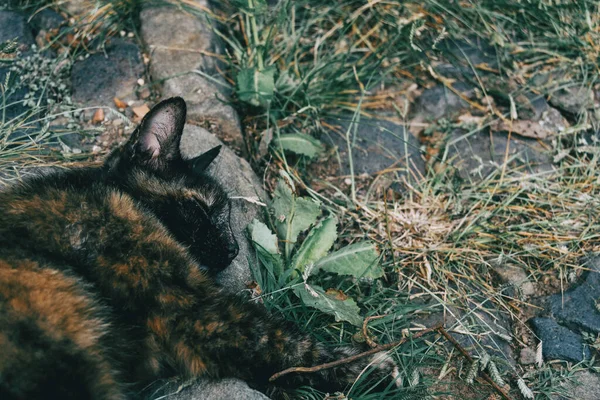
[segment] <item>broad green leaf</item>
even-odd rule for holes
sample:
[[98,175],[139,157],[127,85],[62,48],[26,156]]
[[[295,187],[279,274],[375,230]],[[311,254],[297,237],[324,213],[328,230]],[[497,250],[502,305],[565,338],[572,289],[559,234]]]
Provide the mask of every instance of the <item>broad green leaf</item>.
[[274,88],[275,87],[274,76],[276,70],[274,66],[273,66],[260,71],[255,68],[246,68],[241,70],[237,76],[237,92],[240,99],[241,100],[257,107],[260,106],[266,107],[273,98]]
[[265,224],[255,219],[248,225],[248,231],[253,245],[263,266],[271,269],[276,277],[280,277],[283,272],[283,262],[280,254],[279,253],[277,237]]
[[319,202],[310,198],[297,198],[290,188],[284,180],[280,180],[274,192],[274,198],[271,204],[271,208],[274,216],[276,232],[279,239],[283,241],[286,245],[286,257],[290,255],[291,250],[296,242],[299,233],[307,229],[314,224],[321,213],[320,204]]
[[284,150],[289,151],[311,158],[313,158],[322,151],[322,146],[320,141],[309,135],[301,134],[283,134],[274,140],[274,146],[280,146]]
[[278,243],[277,236],[263,223],[254,218],[253,220],[248,226],[248,230],[250,234],[251,240],[257,245],[261,246],[265,250],[271,254],[279,254]]
[[349,245],[322,258],[315,263],[315,270],[320,269],[329,272],[345,275],[351,275],[358,278],[362,277],[375,279],[384,275],[384,271],[379,264],[379,253],[375,243],[367,241]]
[[331,216],[322,221],[311,230],[292,260],[291,268],[294,270],[304,271],[305,267],[316,262],[327,255],[327,253],[334,243],[337,237],[336,227],[337,223],[337,217]]
[[327,294],[322,287],[315,285],[309,285],[305,284],[294,288],[294,292],[302,301],[306,305],[317,309],[321,311],[334,316],[336,321],[346,321],[356,326],[362,326],[363,319],[359,314],[360,310],[354,300],[350,298],[343,299],[338,298],[339,296]]

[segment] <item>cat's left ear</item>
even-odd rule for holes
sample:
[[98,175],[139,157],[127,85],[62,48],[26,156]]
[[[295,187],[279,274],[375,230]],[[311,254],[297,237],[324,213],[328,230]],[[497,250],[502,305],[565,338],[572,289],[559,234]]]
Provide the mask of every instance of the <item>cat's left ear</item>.
[[174,97],[161,102],[151,109],[142,120],[140,124],[129,140],[128,145],[135,161],[145,167],[157,170],[166,170],[172,162],[176,162],[181,160],[181,156],[179,146],[185,123],[186,117],[186,105],[184,100],[180,97]]

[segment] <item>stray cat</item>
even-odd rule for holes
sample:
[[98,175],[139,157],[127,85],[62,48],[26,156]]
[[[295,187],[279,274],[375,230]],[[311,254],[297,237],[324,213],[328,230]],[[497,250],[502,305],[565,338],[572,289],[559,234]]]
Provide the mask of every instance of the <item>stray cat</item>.
[[[126,144],[115,150],[101,167],[66,170],[35,177],[0,192],[0,399],[124,399],[154,379],[177,375],[214,378],[235,377],[269,393],[268,377],[290,366],[310,366],[339,359],[355,353],[349,348],[326,349],[276,316],[268,315],[263,307],[223,293],[203,269],[214,272],[228,266],[239,250],[229,225],[229,202],[224,190],[204,172],[218,154],[219,147],[188,161],[181,158],[179,146],[186,115],[185,101],[175,97],[159,103],[147,114]],[[309,384],[332,392],[352,382],[366,365],[374,364],[376,380],[398,371],[389,357],[381,355],[311,374],[290,374],[275,382],[285,387]]]

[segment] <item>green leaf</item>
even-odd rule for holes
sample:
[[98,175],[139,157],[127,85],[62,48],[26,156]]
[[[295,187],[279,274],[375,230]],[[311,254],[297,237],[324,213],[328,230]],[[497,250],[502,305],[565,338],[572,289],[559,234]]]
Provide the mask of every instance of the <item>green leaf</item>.
[[283,262],[280,254],[279,253],[277,237],[265,224],[255,219],[247,227],[249,234],[254,247],[261,262],[264,267],[270,268],[276,277],[280,277],[283,272]]
[[284,150],[289,151],[311,158],[313,158],[321,152],[323,148],[321,142],[309,135],[303,134],[283,134],[274,140],[274,146],[280,146]]
[[256,15],[264,12],[269,9],[266,0],[230,0],[232,5],[236,7],[242,11],[247,13]]
[[257,107],[261,106],[265,107],[269,104],[273,97],[275,84],[274,77],[276,69],[272,66],[261,71],[255,68],[246,68],[241,70],[237,76],[237,92],[240,99],[241,100]]
[[320,204],[319,202],[310,198],[297,198],[289,186],[284,180],[280,180],[274,194],[274,198],[271,204],[271,208],[275,219],[275,227],[278,238],[286,243],[286,257],[289,257],[291,250],[296,242],[299,233],[307,229],[314,224],[321,213]]
[[337,217],[331,216],[322,221],[310,231],[306,238],[292,260],[291,268],[294,270],[304,271],[306,266],[314,263],[327,255],[327,253],[334,243],[337,237],[336,227],[337,223]]
[[250,237],[253,243],[261,247],[269,253],[274,255],[279,253],[277,236],[267,227],[267,225],[256,219],[252,219],[254,220],[248,225],[248,230],[250,234]]
[[302,301],[307,306],[315,308],[323,312],[334,316],[336,321],[346,321],[356,326],[362,326],[363,319],[359,314],[360,310],[354,300],[350,298],[343,299],[338,298],[339,296],[327,294],[322,287],[310,284],[308,288],[306,284],[293,288],[294,292]]
[[378,261],[379,259],[379,252],[374,242],[366,241],[349,245],[322,258],[315,264],[315,270],[321,269],[325,271],[343,275],[351,275],[358,278],[368,278],[375,279],[383,276],[384,272]]

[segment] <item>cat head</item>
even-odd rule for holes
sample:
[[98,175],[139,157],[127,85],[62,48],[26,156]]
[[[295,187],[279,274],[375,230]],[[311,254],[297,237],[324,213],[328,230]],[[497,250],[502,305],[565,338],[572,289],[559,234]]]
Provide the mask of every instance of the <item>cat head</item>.
[[162,101],[148,113],[126,143],[111,154],[105,163],[109,178],[153,213],[179,242],[186,246],[199,264],[205,267],[211,272],[217,272],[228,266],[237,255],[239,248],[230,226],[230,204],[227,194],[217,182],[206,174],[206,170],[219,153],[220,145],[192,159],[183,159],[179,148],[186,117],[186,104],[182,98],[176,97]]

